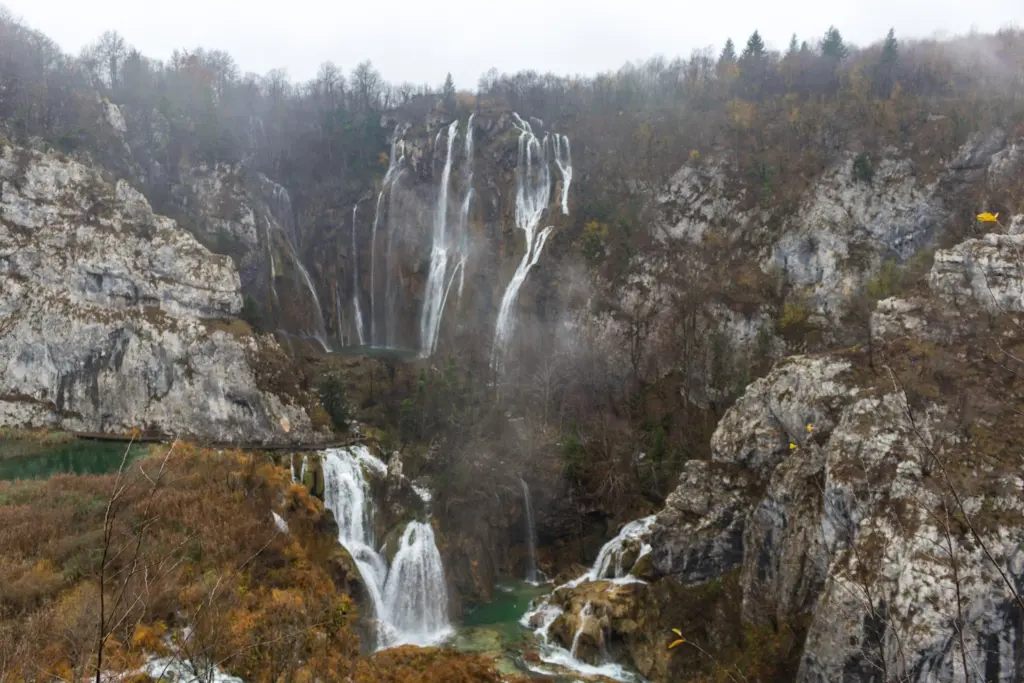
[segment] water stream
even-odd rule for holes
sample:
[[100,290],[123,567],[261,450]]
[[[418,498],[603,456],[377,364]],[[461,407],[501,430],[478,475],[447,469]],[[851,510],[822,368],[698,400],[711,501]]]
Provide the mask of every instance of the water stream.
[[[568,650],[549,637],[550,627],[562,613],[562,609],[546,596],[536,601],[521,619],[520,624],[527,628],[534,627],[534,632],[541,644],[540,659],[544,663],[571,669],[587,675],[599,675],[621,681],[633,681],[640,680],[638,676],[621,665],[609,661],[596,666],[578,659],[579,640],[587,620],[592,614],[592,605],[588,602],[580,612],[580,623]],[[553,593],[573,588],[587,581],[606,581],[609,585],[638,582],[643,580],[628,574],[632,567],[624,566],[624,559],[628,551],[639,543],[641,547],[633,564],[652,550],[646,539],[656,518],[650,516],[627,523],[615,537],[604,544],[593,564],[583,575],[555,588]],[[540,667],[534,671],[544,672],[544,668]]]
[[[516,323],[516,305],[519,293],[528,273],[537,263],[552,229],[549,225],[538,233],[539,224],[549,204],[552,184],[548,156],[548,136],[538,140],[530,125],[515,114],[515,126],[520,132],[518,140],[518,156],[516,170],[516,191],[515,224],[524,234],[525,252],[502,298],[497,319],[491,358],[491,364],[495,371],[500,371],[511,342]],[[567,211],[567,203],[563,208]]]
[[537,565],[536,548],[537,545],[535,524],[532,501],[529,488],[524,479],[520,478],[521,485],[524,499],[524,514],[526,522],[526,534],[528,549],[528,560],[526,576],[526,581],[535,585],[539,582],[539,573]]
[[358,270],[358,256],[356,236],[357,224],[357,216],[358,202],[353,207],[351,234],[352,249],[351,254],[351,264],[353,275],[353,311],[356,330],[360,346],[365,345],[366,343],[363,318],[360,304],[360,300]]
[[448,601],[444,570],[430,523],[412,521],[406,527],[398,549],[389,568],[383,555],[376,550],[374,527],[376,509],[366,471],[382,476],[387,474],[387,465],[371,455],[364,445],[346,449],[328,449],[323,453],[324,502],[334,515],[338,525],[338,540],[349,552],[357,566],[371,601],[377,623],[377,645],[378,649],[405,644],[429,645],[439,643],[453,633],[448,617]]

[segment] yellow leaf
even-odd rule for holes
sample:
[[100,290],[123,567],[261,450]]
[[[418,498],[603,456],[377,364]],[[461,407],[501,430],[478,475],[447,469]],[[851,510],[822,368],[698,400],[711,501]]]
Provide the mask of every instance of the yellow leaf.
[[680,630],[676,628],[672,628],[674,629],[671,629],[673,633],[682,638],[683,636]]
[[686,642],[685,639],[680,639],[676,640],[669,645],[667,649],[671,649]]
[[811,433],[812,432],[814,428],[812,424],[808,424],[806,427],[806,431],[809,433]]
[[998,213],[994,214],[988,212],[984,212],[977,215],[977,220],[981,222],[998,222]]
[[798,449],[796,444],[791,442],[789,445],[789,449],[792,450]]

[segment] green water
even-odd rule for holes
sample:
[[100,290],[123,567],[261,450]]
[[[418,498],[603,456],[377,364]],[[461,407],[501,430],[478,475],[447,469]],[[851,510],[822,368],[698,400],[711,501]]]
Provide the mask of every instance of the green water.
[[518,624],[520,619],[529,607],[531,600],[547,593],[551,589],[547,585],[533,586],[523,581],[506,581],[495,585],[494,599],[490,602],[470,607],[464,610],[462,625],[469,628],[486,627],[498,631],[506,645],[521,642],[526,631]]
[[[65,442],[53,443],[12,440],[0,440],[0,480],[29,479],[46,478],[59,473],[88,474],[102,474],[116,471],[120,465],[128,444],[121,442],[109,442],[75,439]],[[129,460],[134,460],[146,452],[146,446],[134,445],[129,452]]]

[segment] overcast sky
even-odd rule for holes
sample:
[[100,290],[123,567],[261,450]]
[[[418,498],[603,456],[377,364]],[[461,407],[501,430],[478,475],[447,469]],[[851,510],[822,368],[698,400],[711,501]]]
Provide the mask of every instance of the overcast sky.
[[332,60],[347,72],[358,62],[369,58],[389,81],[439,84],[449,70],[460,88],[473,89],[480,74],[492,66],[508,72],[524,69],[586,75],[617,68],[625,62],[661,54],[671,58],[708,45],[720,46],[730,36],[740,44],[757,28],[771,47],[784,48],[794,31],[802,39],[815,39],[834,23],[853,44],[866,44],[880,39],[891,25],[899,36],[925,36],[995,30],[1009,24],[1024,25],[1024,0],[677,0],[449,0],[433,3],[416,0],[287,0],[0,0],[1,4],[74,54],[107,29],[116,29],[147,56],[166,59],[174,48],[206,47],[227,50],[245,71],[263,72],[283,66],[296,81],[311,78],[322,61]]

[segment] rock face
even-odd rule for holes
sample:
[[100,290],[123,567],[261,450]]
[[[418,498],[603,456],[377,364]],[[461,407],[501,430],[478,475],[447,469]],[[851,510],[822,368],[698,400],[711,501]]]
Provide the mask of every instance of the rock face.
[[[751,384],[719,424],[712,440],[712,460],[690,462],[652,529],[655,586],[667,580],[695,587],[738,574],[744,623],[808,623],[797,679],[805,683],[889,681],[1017,681],[1024,675],[1024,622],[1016,592],[1024,585],[1024,505],[1020,498],[1024,472],[1012,446],[1018,425],[1011,410],[1000,411],[1000,395],[989,390],[992,375],[971,352],[995,335],[994,348],[1016,355],[1019,323],[993,327],[990,316],[1024,313],[1024,274],[1018,263],[1020,244],[1018,235],[991,234],[936,253],[927,292],[915,299],[882,301],[873,319],[874,336],[885,349],[885,372],[872,373],[862,358],[796,356],[781,361],[768,376]],[[943,377],[955,374],[957,387],[939,390]],[[1004,376],[1009,396],[1015,396],[1014,376]],[[922,375],[922,364],[946,375]],[[962,397],[969,396],[973,408],[966,414]]]
[[224,441],[305,440],[315,438],[305,411],[299,405],[261,389],[261,377],[252,369],[256,358],[281,354],[273,340],[256,339],[241,321],[225,322],[241,310],[240,279],[229,258],[213,255],[172,220],[153,213],[146,199],[123,180],[111,185],[96,170],[52,156],[6,146],[0,154],[0,424],[46,426],[85,431],[121,431],[137,427]]

